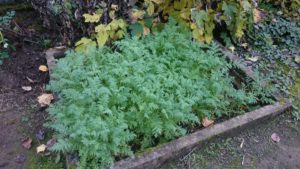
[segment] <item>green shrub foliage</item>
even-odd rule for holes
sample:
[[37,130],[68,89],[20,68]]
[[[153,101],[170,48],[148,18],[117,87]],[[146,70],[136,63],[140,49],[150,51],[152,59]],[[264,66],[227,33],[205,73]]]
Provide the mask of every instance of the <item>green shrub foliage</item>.
[[56,131],[58,142],[53,149],[64,152],[78,152],[80,156],[80,164],[82,168],[100,168],[106,166],[114,161],[116,156],[120,158],[133,154],[132,147],[136,147],[140,150],[162,143],[183,135],[187,133],[187,128],[197,124],[205,117],[212,118],[234,115],[248,105],[257,102],[257,96],[251,92],[235,89],[232,83],[234,79],[229,76],[228,71],[231,66],[221,56],[217,44],[206,45],[191,41],[192,35],[181,27],[176,25],[172,19],[162,32],[147,36],[141,39],[127,37],[121,41],[114,43],[115,50],[106,47],[89,49],[85,54],[69,51],[66,57],[59,60],[50,85],[49,89],[57,93],[59,97],[58,101],[48,109],[51,120],[47,125]]

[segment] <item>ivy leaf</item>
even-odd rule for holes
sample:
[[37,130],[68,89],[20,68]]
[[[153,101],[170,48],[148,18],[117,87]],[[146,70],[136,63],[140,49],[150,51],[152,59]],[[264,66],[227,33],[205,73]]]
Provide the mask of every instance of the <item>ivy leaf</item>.
[[251,11],[252,8],[250,2],[249,4],[248,0],[243,0],[241,3],[244,10],[247,11]]
[[195,39],[200,42],[206,41],[205,40],[204,33],[204,29],[202,28],[197,29],[193,30],[192,34],[194,39]]
[[182,18],[186,20],[189,20],[190,18],[191,13],[189,9],[185,9],[181,11],[180,16]]
[[151,28],[153,24],[153,19],[151,18],[146,18],[145,20],[144,18],[144,23],[146,27]]
[[178,0],[180,1],[175,1],[174,4],[174,9],[179,10],[183,10],[181,9],[185,8],[186,4],[186,0]]
[[151,15],[149,16],[153,15],[155,8],[154,4],[151,2],[150,2],[148,6],[147,11],[148,15]]
[[137,22],[138,19],[143,19],[145,12],[142,10],[133,9],[133,11],[132,9],[129,13],[129,16],[131,20],[131,23],[133,23]]
[[92,42],[92,40],[88,38],[82,38],[77,42],[76,42],[75,46],[84,45],[88,44],[88,43]]
[[235,17],[234,15],[236,14],[238,10],[236,6],[232,4],[228,4],[224,1],[223,0],[222,9],[224,12],[223,17],[227,19],[224,19],[227,25],[230,25]]
[[119,29],[120,28],[124,30],[126,30],[127,25],[125,21],[123,19],[119,19],[118,22]]
[[96,45],[95,41],[92,40],[88,38],[83,37],[85,38],[81,38],[81,41],[80,39],[77,43],[76,41],[75,47],[76,46],[75,50],[78,52],[85,52],[88,47],[92,46],[96,46]]
[[141,36],[142,35],[144,30],[143,25],[139,23],[136,23],[129,26],[130,31],[131,29],[131,34],[134,36]]
[[119,39],[124,37],[125,36],[125,32],[122,30],[118,30],[120,31],[117,31],[116,35],[116,39]]
[[[97,32],[106,31],[110,29],[111,28],[103,24],[101,24],[95,27],[95,32]],[[81,39],[85,41],[87,40],[85,39]],[[78,43],[78,42],[77,41],[77,43]]]
[[197,11],[193,17],[196,22],[196,23],[199,29],[200,28],[204,28],[206,17],[207,19],[207,12],[203,10],[200,10],[198,13]]
[[85,22],[90,23],[94,23],[99,22],[100,18],[101,18],[102,14],[91,14],[93,15],[89,14],[83,14],[84,19],[85,17]]
[[96,37],[98,45],[100,46],[104,46],[107,41],[108,41],[109,35],[108,33],[104,31],[101,31],[97,33],[97,37]]

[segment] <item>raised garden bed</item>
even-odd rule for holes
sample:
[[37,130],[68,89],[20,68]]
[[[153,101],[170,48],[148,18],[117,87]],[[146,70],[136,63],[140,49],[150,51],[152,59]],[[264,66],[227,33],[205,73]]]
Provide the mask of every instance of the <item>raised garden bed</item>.
[[[290,103],[284,99],[279,98],[278,96],[274,96],[277,102],[271,105],[264,106],[255,110],[219,123],[207,128],[194,132],[190,134],[177,139],[165,144],[160,145],[154,148],[147,149],[142,153],[138,153],[133,157],[128,158],[121,160],[117,162],[108,168],[118,168],[122,169],[129,168],[155,168],[167,160],[178,156],[186,153],[193,148],[199,145],[203,142],[215,136],[235,131],[252,124],[276,115],[282,112],[291,107]],[[46,52],[50,74],[51,75],[52,70],[55,63],[55,55],[58,53],[62,53],[60,49],[57,53],[54,48]],[[250,70],[238,64],[238,61],[234,55],[228,54],[228,52],[224,51],[227,55],[230,60],[236,63],[238,67],[245,75],[249,77],[253,77],[253,72]],[[239,75],[237,76],[241,77],[244,75]]]
[[[163,145],[151,149],[147,152],[137,155],[133,157],[122,160],[109,167],[111,169],[129,169],[134,168],[138,169],[151,168],[155,168],[161,165],[166,161],[187,153],[194,148],[202,144],[212,138],[221,135],[225,135],[231,133],[237,132],[247,127],[251,126],[275,116],[291,108],[291,104],[286,100],[282,99],[275,95],[278,101],[271,105],[267,105],[250,112],[244,114],[214,125],[208,128],[201,129],[193,133],[186,136],[182,137]],[[55,58],[63,56],[64,52],[61,48],[55,49],[56,48],[46,51],[46,56],[50,72],[54,71],[53,70],[53,66],[55,66]],[[229,52],[223,47],[224,54],[225,53],[231,61],[236,63],[240,70],[249,77],[253,77],[253,71],[245,66],[241,65],[237,57]]]

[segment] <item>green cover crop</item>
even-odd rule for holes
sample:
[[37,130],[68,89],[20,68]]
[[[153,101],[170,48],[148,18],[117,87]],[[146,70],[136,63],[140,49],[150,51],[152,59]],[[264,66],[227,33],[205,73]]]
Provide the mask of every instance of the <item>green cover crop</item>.
[[114,162],[116,157],[119,159],[133,154],[133,149],[140,150],[166,142],[186,134],[188,128],[197,125],[204,117],[215,118],[234,115],[242,112],[247,105],[256,103],[258,99],[258,94],[244,90],[235,89],[233,85],[233,78],[229,76],[228,71],[231,67],[221,55],[216,44],[206,45],[197,42],[193,42],[191,33],[186,31],[172,20],[166,26],[163,31],[140,39],[127,37],[123,40],[114,43],[114,49],[103,47],[98,49],[91,48],[83,54],[69,51],[66,57],[59,60],[50,85],[49,89],[58,94],[59,98],[57,102],[49,108],[50,118],[48,126],[55,130],[58,142],[52,149],[62,152],[74,152],[79,154],[80,158],[79,164],[81,168],[102,168]]

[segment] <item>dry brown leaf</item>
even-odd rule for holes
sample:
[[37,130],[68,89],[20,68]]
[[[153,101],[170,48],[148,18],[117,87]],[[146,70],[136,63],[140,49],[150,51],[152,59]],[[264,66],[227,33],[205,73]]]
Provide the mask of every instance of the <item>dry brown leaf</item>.
[[254,23],[258,23],[261,22],[261,21],[265,16],[266,15],[262,10],[255,8],[253,10],[253,15]]
[[27,149],[30,149],[31,148],[32,140],[30,137],[28,137],[22,141],[22,146]]
[[148,27],[144,27],[143,30],[143,35],[145,36],[149,34],[150,33],[150,29]]
[[129,11],[129,16],[131,20],[132,24],[133,23],[137,22],[138,19],[143,19],[145,12],[142,10],[138,10],[134,9],[134,10]]
[[38,101],[41,107],[45,107],[50,105],[51,102],[54,98],[52,94],[50,94],[44,93],[46,94],[42,94],[42,95],[38,97]]
[[40,65],[39,67],[39,71],[43,72],[47,72],[48,71],[48,67],[44,65]]
[[41,153],[45,151],[47,147],[45,144],[43,144],[39,146],[36,148],[37,153]]
[[25,91],[31,91],[32,89],[32,87],[30,86],[22,86],[22,89]]
[[280,138],[278,134],[277,133],[273,133],[271,136],[271,139],[275,142],[280,142]]
[[214,123],[214,121],[209,119],[206,117],[202,120],[202,124],[205,128],[208,127]]

